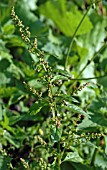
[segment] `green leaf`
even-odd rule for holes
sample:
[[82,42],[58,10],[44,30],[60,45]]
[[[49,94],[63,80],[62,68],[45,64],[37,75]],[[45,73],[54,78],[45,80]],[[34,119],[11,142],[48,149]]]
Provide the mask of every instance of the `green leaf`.
[[11,25],[11,21],[8,21],[3,27],[4,35],[6,35],[13,34],[15,30],[15,27],[12,23]]
[[12,125],[16,124],[16,123],[21,120],[26,116],[24,115],[17,115],[13,116],[13,114],[10,118],[9,116],[9,124]]
[[59,59],[62,59],[63,54],[62,56],[62,51],[60,47],[57,45],[50,42],[47,42],[42,49],[43,50],[46,52],[48,52],[48,53],[53,55],[54,56]]
[[73,152],[71,152],[67,153],[67,155],[63,161],[63,162],[67,161],[74,162],[83,162],[83,160],[79,155],[77,151]]
[[6,97],[7,98],[14,94],[16,91],[17,93],[17,89],[14,87],[0,87],[0,96],[2,97]]
[[96,98],[92,103],[89,108],[89,112],[90,110],[93,114],[91,116],[91,121],[94,121],[92,122],[99,124],[97,125],[105,126],[106,128],[107,124],[107,94],[105,93],[104,93],[100,95],[100,98]]
[[60,80],[68,80],[68,78],[64,76],[60,75],[57,75],[53,77],[52,82],[54,82]]
[[62,135],[62,127],[61,126],[59,127],[52,125],[51,128],[51,139],[53,143],[54,141],[54,143],[59,141]]
[[0,72],[0,85],[2,85],[10,82],[10,78],[7,78],[5,74]]
[[[3,46],[2,49],[0,51],[0,60],[2,59],[6,59],[7,60],[11,63],[12,61],[12,57],[13,59],[12,55],[10,55],[8,50],[7,49],[3,49]],[[0,62],[1,62],[2,61],[0,61]]]
[[6,40],[9,47],[16,47],[14,46],[19,47],[26,47],[26,46],[25,42],[21,39],[22,38],[16,35],[9,35],[7,36],[6,36],[5,40]]
[[10,7],[8,3],[6,4],[3,2],[4,3],[0,2],[0,22],[3,23],[8,19],[10,12]]
[[95,166],[101,168],[105,170],[106,168],[107,170],[107,157],[102,156],[104,155],[97,154],[95,158],[95,163],[94,161]]
[[43,100],[39,101],[38,101],[33,104],[32,105],[29,110],[29,114],[31,115],[35,115],[40,112],[40,110],[45,106],[49,104],[45,101],[41,101]]
[[72,75],[68,72],[65,70],[59,69],[55,69],[57,70],[53,70],[58,74],[60,74],[67,77],[72,79]]
[[66,109],[71,111],[72,112],[81,114],[87,117],[91,117],[87,114],[89,113],[86,113],[85,110],[84,112],[82,108],[78,107],[79,106],[72,104],[67,105],[69,106],[65,106]]
[[[40,13],[44,15],[48,18],[52,19],[59,28],[64,34],[68,36],[72,36],[78,25],[83,16],[81,13],[73,3],[71,4],[72,6],[73,7],[69,10],[67,10],[67,7],[66,0],[54,0],[52,1],[48,1],[39,7],[39,9]],[[86,17],[79,30],[77,34],[79,35],[82,34],[89,32],[92,28],[92,25],[88,17]]]
[[93,127],[95,131],[97,129],[94,127],[97,127],[97,124],[96,123],[92,123],[94,122],[89,119],[90,118],[85,117],[87,118],[83,119],[82,123],[78,124],[77,129],[78,130],[82,130],[87,128],[89,131],[89,128],[92,128],[93,131]]
[[65,99],[66,102],[74,103],[78,103],[80,102],[73,97],[66,94],[59,94],[56,98],[56,102],[58,103],[62,103]]
[[20,146],[18,141],[15,140],[15,139],[8,131],[4,130],[4,138],[10,143],[17,148],[19,148],[19,146]]
[[24,73],[26,76],[30,77],[35,75],[35,70],[33,69],[27,64],[23,62],[20,62],[16,65],[21,68],[21,69]]

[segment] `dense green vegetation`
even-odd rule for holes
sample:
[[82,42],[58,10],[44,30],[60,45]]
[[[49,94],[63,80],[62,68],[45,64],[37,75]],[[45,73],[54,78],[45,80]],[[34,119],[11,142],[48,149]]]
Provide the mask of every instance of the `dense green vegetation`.
[[22,169],[32,170],[107,170],[107,84],[106,86],[107,78],[107,0],[29,0],[17,0],[14,2],[11,0],[4,0],[0,2],[0,170],[24,170]]

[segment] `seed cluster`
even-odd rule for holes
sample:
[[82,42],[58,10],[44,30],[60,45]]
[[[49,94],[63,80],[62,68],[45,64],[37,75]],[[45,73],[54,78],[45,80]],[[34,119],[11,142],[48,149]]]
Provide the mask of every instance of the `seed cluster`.
[[[36,69],[35,69],[38,73],[41,72],[42,72],[44,76],[43,75],[43,80],[46,81],[47,85],[48,96],[49,100],[50,109],[53,116],[54,116],[54,106],[52,90],[53,86],[52,79],[53,78],[52,73],[52,69],[49,65],[47,61],[44,60],[44,51],[39,50],[37,46],[37,38],[34,38],[34,40],[32,43],[31,38],[31,34],[29,30],[29,27],[25,27],[22,22],[18,17],[15,12],[14,7],[12,7],[11,14],[11,16],[14,22],[16,27],[18,27],[20,33],[22,38],[28,46],[28,51],[34,54],[36,54],[36,55],[39,59],[38,64],[37,62]],[[27,85],[26,86],[31,92],[39,97],[39,98],[42,97],[42,92],[38,92],[38,91],[31,87],[26,83],[25,82],[23,83]]]
[[25,169],[30,170],[28,163],[28,161],[27,163],[24,159],[20,158],[21,161]]
[[86,82],[86,83],[78,87],[73,93],[73,95],[76,94],[78,94],[78,92],[83,90],[88,84],[89,86],[89,82]]

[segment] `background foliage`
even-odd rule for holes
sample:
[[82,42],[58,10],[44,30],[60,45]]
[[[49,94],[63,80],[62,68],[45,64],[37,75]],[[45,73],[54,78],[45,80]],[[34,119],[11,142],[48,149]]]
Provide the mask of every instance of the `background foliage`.
[[[99,170],[97,169],[106,170],[107,168],[107,88],[106,84],[107,64],[107,50],[106,46],[107,40],[107,4],[106,0],[101,1],[93,0],[86,1],[82,0],[76,0],[72,1],[64,0],[19,0],[15,2],[15,12],[22,21],[25,26],[28,26],[31,33],[30,41],[33,42],[36,36],[38,44],[37,50],[34,54],[29,52],[27,43],[23,41],[17,27],[12,20],[10,16],[13,3],[12,1],[3,0],[0,4],[0,170],[15,169],[28,169],[35,170],[39,169],[68,170]],[[73,37],[78,26],[82,18],[86,13],[88,7],[90,8],[81,25],[75,37]],[[44,54],[43,60],[45,64],[38,57],[38,49],[43,50]],[[66,57],[71,42],[72,47],[68,55],[68,61]],[[49,85],[51,81],[51,90],[52,96],[49,95]],[[48,63],[48,73],[43,68]],[[86,66],[83,72],[80,71]],[[52,78],[48,76],[52,74]],[[104,47],[101,51],[102,45]]]

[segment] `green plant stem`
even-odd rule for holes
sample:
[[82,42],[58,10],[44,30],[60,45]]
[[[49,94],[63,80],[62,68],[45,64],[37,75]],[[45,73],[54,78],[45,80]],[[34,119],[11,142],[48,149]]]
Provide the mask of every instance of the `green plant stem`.
[[107,75],[103,75],[103,76],[90,77],[85,78],[81,78],[75,79],[77,78],[73,79],[69,79],[71,80],[74,81],[78,80],[76,81],[81,80],[89,80],[94,79],[98,79],[102,78],[107,77]]
[[[92,156],[91,162],[91,166],[93,166],[95,161],[95,157],[97,153],[98,149],[99,148],[95,148],[94,151],[93,155]],[[98,147],[100,143],[100,139],[97,139],[97,145]]]
[[[79,80],[85,80],[96,79],[100,79],[106,77],[107,77],[107,74],[106,74],[102,76],[89,77],[85,78],[73,78],[66,76],[69,80],[73,81],[77,81],[76,80],[78,81]],[[60,88],[59,89],[60,91]]]
[[84,71],[89,64],[95,59],[97,55],[101,53],[101,51],[107,46],[104,42],[104,44],[93,56],[86,64],[79,73],[75,79],[75,80],[71,86],[70,86],[69,90],[71,90],[71,89],[78,80],[78,79],[80,76]]
[[61,159],[60,148],[60,140],[58,143],[58,160],[57,158],[58,162],[58,170],[60,170]]
[[87,14],[92,6],[92,4],[91,4],[82,18],[75,31],[72,37],[72,39],[70,43],[69,48],[68,48],[65,62],[65,66],[64,68],[66,71],[66,69],[68,62],[69,55],[71,50],[74,39],[78,31],[84,20],[87,15]]

